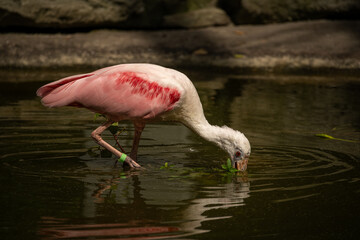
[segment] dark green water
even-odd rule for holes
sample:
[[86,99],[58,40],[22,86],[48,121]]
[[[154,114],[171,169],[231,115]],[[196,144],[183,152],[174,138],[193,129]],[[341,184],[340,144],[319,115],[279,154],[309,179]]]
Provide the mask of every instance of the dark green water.
[[[313,136],[319,133],[325,133],[338,138],[360,141],[360,79],[350,79],[342,77],[311,77],[241,76],[218,72],[187,72],[197,87],[208,119],[213,124],[229,126],[243,131],[252,143],[252,153],[246,174],[227,174],[219,169],[228,156],[211,144],[203,140],[181,125],[164,123],[147,125],[140,144],[139,162],[147,170],[135,171],[125,171],[119,167],[113,168],[114,157],[102,157],[89,154],[88,149],[96,145],[90,138],[90,132],[100,124],[101,120],[93,121],[93,114],[85,110],[73,108],[47,109],[42,106],[35,94],[36,89],[43,84],[81,71],[26,72],[18,71],[2,71],[0,87],[0,190],[0,239],[154,239],[165,238],[188,239],[358,239],[360,232],[360,143],[324,139]],[[123,146],[129,151],[132,143],[132,125],[124,123],[126,130],[121,136]],[[114,143],[108,131],[103,138]],[[166,162],[170,163],[170,169],[160,169]]]

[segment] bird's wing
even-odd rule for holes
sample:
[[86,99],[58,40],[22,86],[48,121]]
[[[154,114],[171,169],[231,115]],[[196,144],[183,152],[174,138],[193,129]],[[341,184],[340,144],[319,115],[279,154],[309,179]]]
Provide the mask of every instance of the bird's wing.
[[61,87],[61,86],[74,81],[91,76],[94,73],[90,73],[86,74],[81,74],[68,77],[52,82],[43,86],[38,89],[36,93],[37,95],[38,96],[43,98],[44,97],[50,93],[55,89]]
[[166,85],[162,82],[158,82],[155,78],[146,73],[135,72],[117,68],[108,69],[106,70],[99,70],[90,74],[78,75],[57,81],[44,86],[38,90],[38,95],[43,97],[42,101],[44,105],[52,107],[65,106],[71,106],[84,107],[96,112],[104,114],[114,119],[137,118],[153,118],[162,113],[173,109],[181,97],[180,90],[173,86],[171,82]]
[[41,87],[37,91],[37,96],[42,97],[41,101],[44,106],[51,107],[58,107],[70,105],[73,101],[77,94],[75,90],[72,86],[75,82],[80,82],[78,81],[84,80],[95,74],[89,73],[87,74],[81,74],[68,77],[52,82]]

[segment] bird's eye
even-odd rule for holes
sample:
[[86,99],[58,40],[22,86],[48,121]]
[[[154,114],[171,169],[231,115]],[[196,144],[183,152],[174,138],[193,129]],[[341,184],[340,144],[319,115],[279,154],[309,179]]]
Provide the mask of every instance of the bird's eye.
[[235,154],[235,157],[238,158],[241,156],[241,152],[239,151],[238,150]]

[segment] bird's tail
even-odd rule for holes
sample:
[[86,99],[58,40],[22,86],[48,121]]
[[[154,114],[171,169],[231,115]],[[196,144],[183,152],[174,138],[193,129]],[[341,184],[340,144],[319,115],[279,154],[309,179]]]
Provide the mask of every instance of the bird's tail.
[[44,106],[51,107],[57,107],[70,105],[74,104],[74,94],[71,90],[71,86],[78,80],[86,78],[93,75],[93,73],[85,74],[76,75],[61,79],[45,85],[39,88],[35,94],[43,99],[41,101]]

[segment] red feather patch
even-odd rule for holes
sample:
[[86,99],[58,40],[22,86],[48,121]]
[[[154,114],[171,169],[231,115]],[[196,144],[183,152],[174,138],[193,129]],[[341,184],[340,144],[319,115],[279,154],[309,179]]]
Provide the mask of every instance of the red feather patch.
[[129,84],[132,88],[131,94],[138,94],[143,96],[150,100],[157,98],[161,99],[162,102],[170,105],[170,109],[180,98],[180,93],[175,89],[160,86],[157,82],[151,82],[138,76],[133,72],[122,72],[119,77],[118,75],[116,81],[116,86],[120,89],[122,84]]

